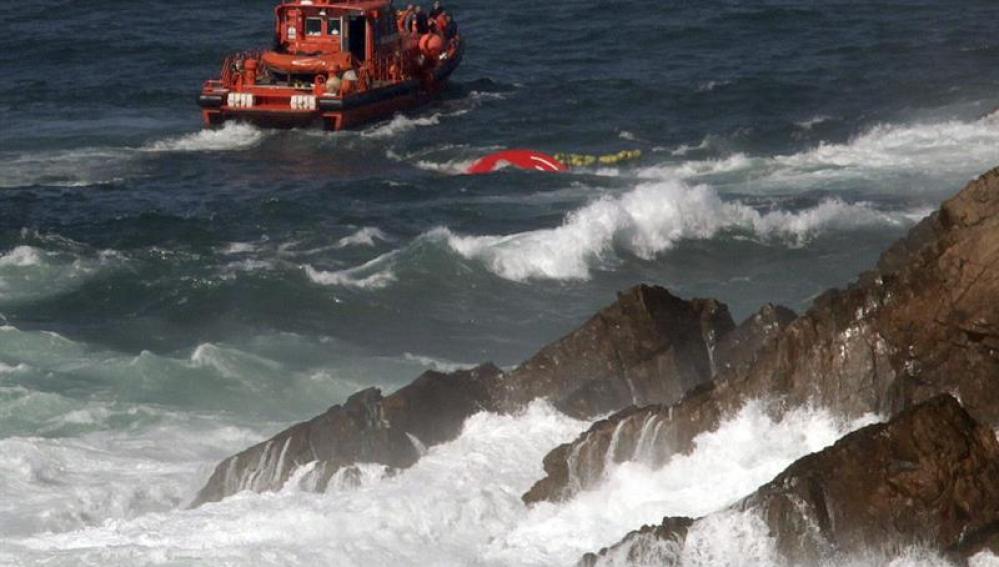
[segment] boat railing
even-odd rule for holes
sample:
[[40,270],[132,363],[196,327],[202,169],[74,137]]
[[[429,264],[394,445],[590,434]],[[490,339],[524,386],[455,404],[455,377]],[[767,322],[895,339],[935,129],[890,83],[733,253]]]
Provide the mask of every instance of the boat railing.
[[238,75],[242,72],[242,62],[249,58],[259,59],[262,54],[263,50],[248,50],[231,54],[226,57],[223,63],[221,77],[221,82],[225,85],[231,87],[237,80]]

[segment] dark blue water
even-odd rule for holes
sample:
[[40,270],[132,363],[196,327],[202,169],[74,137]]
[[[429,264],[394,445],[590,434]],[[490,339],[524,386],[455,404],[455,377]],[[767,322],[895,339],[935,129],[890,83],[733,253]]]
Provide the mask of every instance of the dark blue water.
[[[999,42],[995,30],[999,7],[993,0],[862,2],[765,1],[649,2],[455,2],[450,5],[467,40],[466,58],[442,98],[429,107],[351,132],[267,131],[239,124],[203,131],[193,97],[229,52],[268,44],[272,27],[272,1],[143,3],[43,1],[0,5],[0,320],[0,437],[70,439],[190,423],[221,438],[194,461],[202,471],[213,458],[245,444],[245,438],[218,433],[237,423],[257,434],[316,413],[362,385],[398,386],[425,369],[492,360],[508,366],[577,325],[622,289],[640,282],[663,284],[682,296],[717,296],[741,319],[766,301],[803,309],[822,289],[843,285],[873,263],[882,249],[971,178],[999,162]],[[601,154],[640,148],[641,160],[550,175],[505,171],[488,177],[459,175],[475,157],[506,146]],[[197,482],[188,478],[169,494],[179,503]],[[87,524],[116,515],[101,508]]]

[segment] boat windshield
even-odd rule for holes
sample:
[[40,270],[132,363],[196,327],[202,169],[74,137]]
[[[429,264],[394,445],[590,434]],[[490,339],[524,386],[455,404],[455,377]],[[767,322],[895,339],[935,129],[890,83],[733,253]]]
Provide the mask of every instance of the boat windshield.
[[323,18],[315,17],[306,18],[305,33],[306,36],[322,36],[322,28]]
[[341,22],[339,18],[330,18],[327,24],[328,34],[332,36],[339,36],[341,33]]

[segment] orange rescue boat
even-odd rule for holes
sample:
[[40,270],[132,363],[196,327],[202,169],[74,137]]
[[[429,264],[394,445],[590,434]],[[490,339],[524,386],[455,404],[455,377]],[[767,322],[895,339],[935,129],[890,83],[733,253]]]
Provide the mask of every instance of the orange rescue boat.
[[240,120],[267,127],[296,127],[316,125],[332,130],[349,128],[427,103],[444,88],[446,81],[461,61],[464,44],[454,22],[446,12],[431,19],[427,29],[405,29],[390,0],[293,0],[284,2],[275,9],[275,34],[273,50],[235,53],[225,59],[220,78],[205,83],[198,97],[206,125],[217,125],[229,120]]

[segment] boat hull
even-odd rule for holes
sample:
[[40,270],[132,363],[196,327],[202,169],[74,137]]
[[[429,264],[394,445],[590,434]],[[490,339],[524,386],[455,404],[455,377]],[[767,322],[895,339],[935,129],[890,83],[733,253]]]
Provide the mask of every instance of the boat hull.
[[308,109],[294,108],[287,103],[293,91],[286,89],[249,88],[245,92],[263,102],[248,107],[233,105],[229,91],[212,91],[207,88],[197,97],[206,125],[217,126],[229,121],[240,121],[267,128],[297,128],[320,127],[329,130],[339,130],[355,128],[371,122],[387,118],[398,112],[414,109],[432,102],[444,89],[450,76],[461,62],[463,50],[460,46],[453,55],[430,71],[422,80],[413,79],[345,96],[314,97]]

